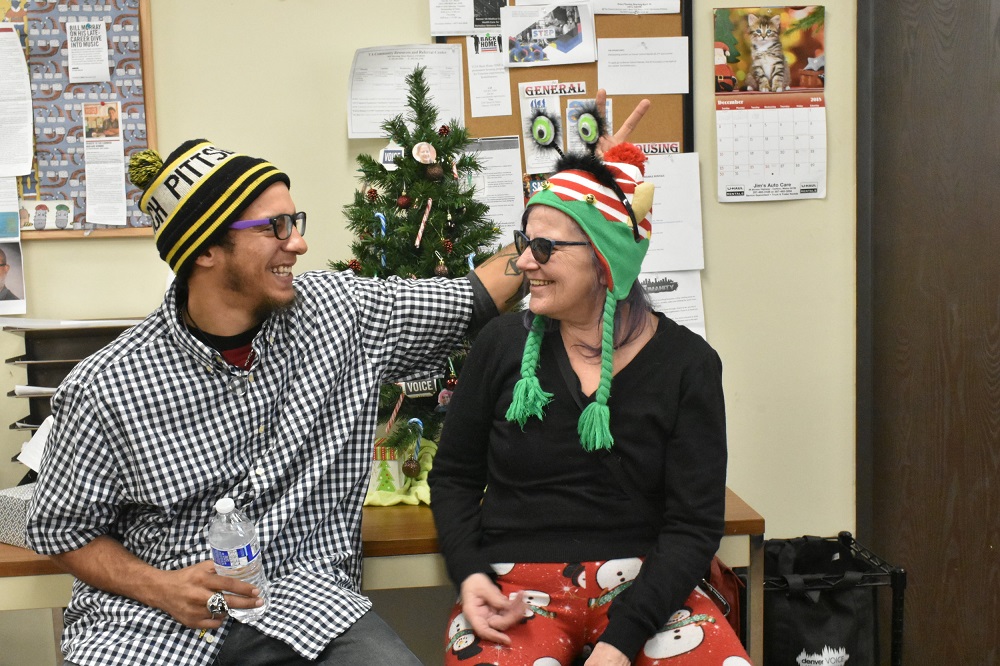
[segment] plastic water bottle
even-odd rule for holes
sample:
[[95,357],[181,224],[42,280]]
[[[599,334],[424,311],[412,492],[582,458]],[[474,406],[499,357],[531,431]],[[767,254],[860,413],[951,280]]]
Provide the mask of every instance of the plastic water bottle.
[[269,605],[269,584],[263,569],[259,543],[254,523],[242,512],[236,509],[234,499],[225,497],[218,500],[215,505],[216,513],[208,526],[207,537],[216,570],[219,575],[240,579],[251,584],[260,590],[260,597],[264,602],[263,606],[251,609],[241,609],[231,608],[229,614],[232,618],[244,622],[253,622],[263,616]]

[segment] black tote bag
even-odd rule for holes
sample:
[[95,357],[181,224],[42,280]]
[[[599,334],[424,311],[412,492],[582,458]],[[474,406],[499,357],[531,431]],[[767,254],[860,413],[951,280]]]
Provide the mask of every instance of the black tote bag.
[[856,559],[850,548],[837,540],[811,536],[790,539],[770,539],[765,544],[765,568],[766,594],[764,608],[764,666],[875,666],[878,662],[875,587],[859,585],[868,566]]

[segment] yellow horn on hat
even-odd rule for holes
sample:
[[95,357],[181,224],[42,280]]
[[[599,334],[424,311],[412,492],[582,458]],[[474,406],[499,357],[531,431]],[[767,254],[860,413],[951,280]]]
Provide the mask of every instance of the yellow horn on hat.
[[632,198],[631,205],[637,221],[643,220],[648,214],[652,208],[654,188],[653,182],[645,181],[636,185]]

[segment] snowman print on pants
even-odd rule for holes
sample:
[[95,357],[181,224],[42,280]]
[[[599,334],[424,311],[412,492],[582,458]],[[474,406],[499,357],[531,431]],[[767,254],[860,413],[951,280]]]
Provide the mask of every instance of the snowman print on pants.
[[[521,598],[525,605],[524,616],[522,622],[526,622],[533,618],[535,615],[539,615],[550,618],[555,617],[555,613],[546,609],[551,602],[551,596],[544,592],[536,590],[524,590],[520,592]],[[514,592],[509,594],[509,598],[512,600],[520,593]]]
[[638,575],[642,562],[641,558],[610,559],[599,567],[596,574],[596,581],[602,593],[599,597],[590,599],[587,604],[592,608],[610,603],[613,599],[630,586],[632,582]]
[[459,613],[449,625],[448,637],[449,641],[447,649],[451,650],[459,660],[469,659],[481,653],[483,649],[479,644],[479,639],[472,630],[470,624],[463,613]]
[[701,623],[709,616],[692,616],[691,610],[685,607],[672,615],[663,629],[646,642],[643,652],[646,656],[655,659],[660,659],[672,657],[692,651],[702,643],[705,635]]
[[508,574],[514,569],[515,565],[514,563],[493,563],[489,565],[498,576],[503,576]]

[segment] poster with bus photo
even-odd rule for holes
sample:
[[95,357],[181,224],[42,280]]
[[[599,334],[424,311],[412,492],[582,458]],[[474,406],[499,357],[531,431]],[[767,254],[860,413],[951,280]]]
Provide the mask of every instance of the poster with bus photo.
[[594,18],[590,5],[586,3],[561,5],[501,7],[501,33],[507,44],[507,67],[527,67],[592,62],[596,61],[596,48]]

